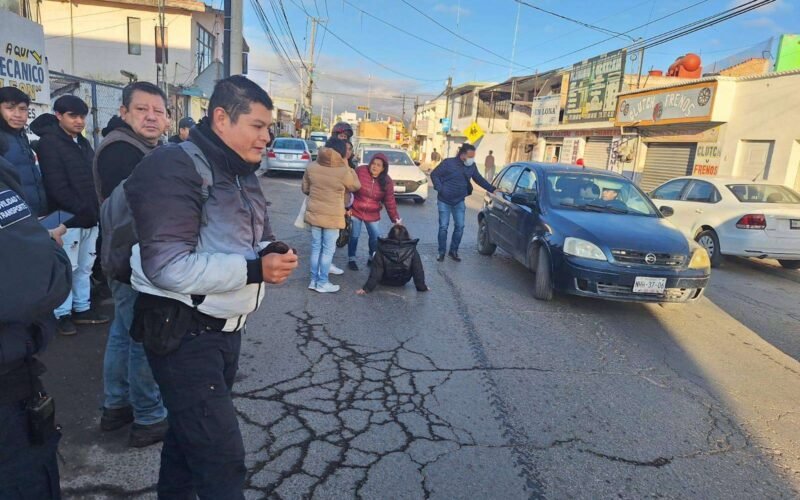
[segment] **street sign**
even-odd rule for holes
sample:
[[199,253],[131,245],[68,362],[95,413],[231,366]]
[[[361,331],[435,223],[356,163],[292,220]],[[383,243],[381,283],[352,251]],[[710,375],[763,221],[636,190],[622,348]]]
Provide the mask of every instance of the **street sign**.
[[446,133],[450,131],[451,127],[451,119],[449,118],[442,118],[440,121],[442,127],[442,131]]
[[470,144],[475,144],[484,134],[484,132],[477,122],[473,122],[464,132],[467,139]]
[[357,106],[357,110],[360,111],[368,111],[371,109],[367,106],[359,106],[361,105]]

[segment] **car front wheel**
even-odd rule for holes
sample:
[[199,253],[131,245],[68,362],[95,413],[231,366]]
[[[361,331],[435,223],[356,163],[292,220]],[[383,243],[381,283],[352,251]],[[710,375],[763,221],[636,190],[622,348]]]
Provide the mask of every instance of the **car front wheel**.
[[722,256],[720,252],[720,246],[717,234],[712,230],[706,230],[701,232],[695,237],[695,241],[703,247],[708,252],[712,267],[718,267],[722,262]]
[[496,244],[492,243],[490,238],[488,224],[485,217],[479,221],[478,236],[478,251],[480,254],[490,256],[496,251]]
[[540,247],[537,253],[537,263],[535,271],[535,277],[534,290],[533,294],[536,299],[547,301],[551,300],[553,296],[553,291],[551,273],[551,267],[549,253],[546,248]]
[[800,269],[800,260],[791,260],[779,259],[778,261],[782,267],[786,268],[787,269]]

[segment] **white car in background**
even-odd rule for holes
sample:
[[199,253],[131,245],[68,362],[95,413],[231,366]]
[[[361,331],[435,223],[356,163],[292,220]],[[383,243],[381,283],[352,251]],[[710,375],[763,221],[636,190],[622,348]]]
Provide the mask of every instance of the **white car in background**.
[[412,159],[406,150],[382,147],[364,147],[359,149],[359,165],[368,165],[375,154],[381,153],[389,159],[389,176],[394,184],[395,199],[410,199],[419,204],[424,203],[428,197],[428,179],[426,175]]
[[723,255],[776,259],[785,268],[800,269],[800,194],[785,186],[731,177],[682,177],[668,181],[652,191],[650,197],[675,226],[689,238],[696,241],[707,250],[713,266],[719,265]]

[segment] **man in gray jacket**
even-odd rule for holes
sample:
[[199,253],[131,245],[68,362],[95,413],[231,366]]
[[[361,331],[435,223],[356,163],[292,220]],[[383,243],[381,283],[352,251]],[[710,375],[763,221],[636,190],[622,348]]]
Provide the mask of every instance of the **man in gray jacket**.
[[148,359],[168,411],[169,428],[164,440],[158,486],[158,498],[195,498],[242,499],[245,476],[244,449],[231,393],[238,364],[242,332],[248,315],[257,309],[264,295],[265,283],[282,284],[297,266],[297,256],[283,243],[272,243],[266,204],[256,173],[269,138],[268,128],[272,120],[272,101],[263,89],[243,76],[234,76],[217,82],[209,103],[208,116],[191,130],[187,143],[161,146],[143,159],[124,186],[140,242],[133,248],[131,284],[138,292],[131,335],[142,337]]

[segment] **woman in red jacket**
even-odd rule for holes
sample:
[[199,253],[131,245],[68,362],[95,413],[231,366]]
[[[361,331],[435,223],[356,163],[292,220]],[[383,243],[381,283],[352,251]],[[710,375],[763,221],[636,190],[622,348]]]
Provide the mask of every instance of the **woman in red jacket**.
[[394,194],[394,184],[388,174],[389,166],[388,158],[379,152],[371,160],[369,166],[361,166],[355,169],[362,187],[354,195],[353,205],[351,210],[352,220],[352,226],[348,249],[348,267],[352,270],[358,270],[355,257],[362,224],[366,225],[369,238],[369,255],[368,266],[371,261],[372,256],[376,250],[379,233],[379,224],[381,207],[384,206],[392,222],[396,224],[401,222]]

